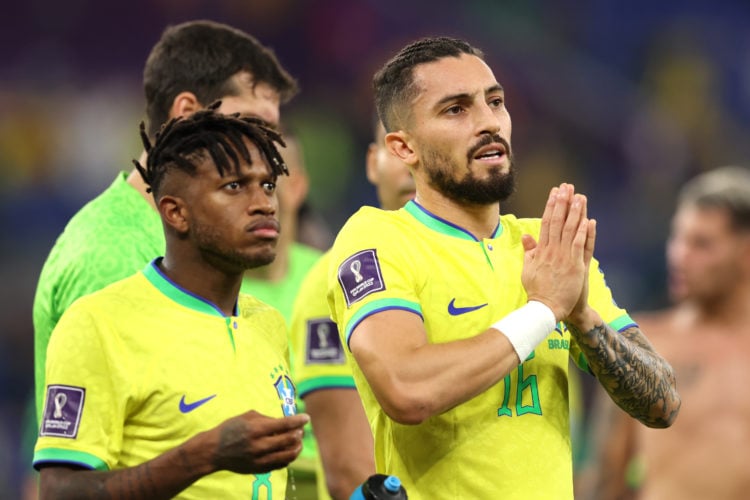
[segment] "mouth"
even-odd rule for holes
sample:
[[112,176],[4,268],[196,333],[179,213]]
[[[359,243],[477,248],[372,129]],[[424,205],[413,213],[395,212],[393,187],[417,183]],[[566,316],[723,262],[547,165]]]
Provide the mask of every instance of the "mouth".
[[507,155],[506,147],[500,143],[493,143],[482,147],[473,154],[472,158],[479,161],[493,163],[501,161]]
[[278,221],[274,219],[269,219],[265,220],[257,221],[247,226],[246,231],[260,238],[267,239],[276,239],[279,237],[280,229],[280,225]]

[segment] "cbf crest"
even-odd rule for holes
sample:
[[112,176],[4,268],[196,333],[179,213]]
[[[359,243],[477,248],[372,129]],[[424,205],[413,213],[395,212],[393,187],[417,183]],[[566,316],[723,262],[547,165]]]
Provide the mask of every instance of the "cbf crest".
[[272,377],[277,376],[276,380],[273,385],[279,397],[283,413],[286,417],[297,414],[296,397],[296,390],[293,383],[283,368],[279,366],[272,372]]

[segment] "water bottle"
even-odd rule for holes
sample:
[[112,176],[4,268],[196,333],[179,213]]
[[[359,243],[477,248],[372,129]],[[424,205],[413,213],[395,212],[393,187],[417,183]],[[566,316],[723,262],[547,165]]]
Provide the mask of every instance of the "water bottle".
[[408,499],[406,491],[398,477],[381,474],[375,474],[370,476],[367,480],[354,491],[349,500],[404,500]]

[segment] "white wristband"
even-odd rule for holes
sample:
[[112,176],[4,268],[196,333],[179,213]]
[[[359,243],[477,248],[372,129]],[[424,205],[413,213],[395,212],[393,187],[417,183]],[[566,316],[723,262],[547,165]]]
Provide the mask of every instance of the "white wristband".
[[543,303],[536,301],[529,301],[526,305],[510,313],[495,323],[490,327],[498,330],[508,338],[522,363],[529,356],[536,346],[550,334],[556,328],[556,319],[552,310]]

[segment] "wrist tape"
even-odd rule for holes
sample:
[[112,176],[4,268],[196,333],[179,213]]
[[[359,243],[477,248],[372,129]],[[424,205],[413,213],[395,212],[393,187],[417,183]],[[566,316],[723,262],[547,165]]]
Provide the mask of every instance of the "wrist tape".
[[536,346],[550,334],[556,328],[556,319],[552,310],[543,303],[536,301],[529,301],[526,305],[510,313],[495,323],[490,327],[498,330],[508,338],[522,363],[529,356]]

